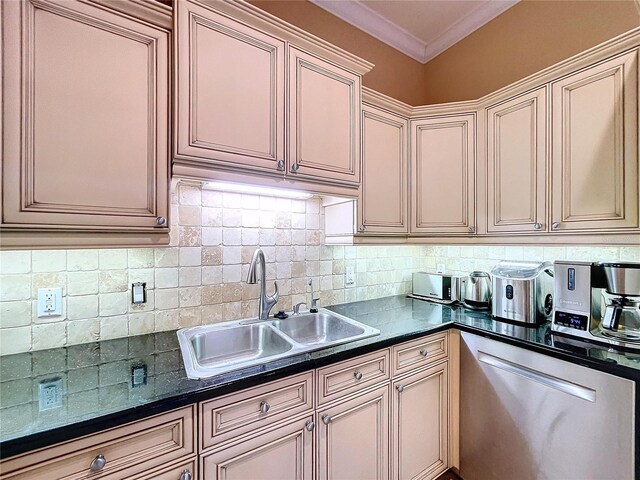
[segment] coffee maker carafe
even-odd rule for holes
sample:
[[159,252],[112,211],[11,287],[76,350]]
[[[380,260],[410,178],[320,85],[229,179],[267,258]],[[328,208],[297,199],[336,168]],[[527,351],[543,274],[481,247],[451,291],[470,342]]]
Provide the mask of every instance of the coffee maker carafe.
[[599,264],[604,274],[605,284],[602,295],[604,307],[599,329],[601,334],[624,342],[635,342],[640,343],[640,264],[634,263],[603,263]]

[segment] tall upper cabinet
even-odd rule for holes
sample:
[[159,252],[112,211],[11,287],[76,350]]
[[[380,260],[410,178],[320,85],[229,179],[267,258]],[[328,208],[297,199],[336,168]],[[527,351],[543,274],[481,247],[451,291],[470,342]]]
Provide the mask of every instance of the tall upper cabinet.
[[475,167],[476,161],[475,144],[475,113],[462,113],[411,120],[412,137],[411,142],[411,189],[412,195],[410,228],[412,233],[453,234],[472,234],[476,232],[475,215]]
[[[288,186],[291,180],[355,190],[360,185],[360,124],[361,76],[373,66],[244,2],[215,2],[199,0],[175,1],[176,71],[174,162],[173,171],[175,175],[206,179],[216,178]],[[311,186],[311,190],[325,191],[323,187]]]
[[546,219],[546,162],[547,158],[546,151],[547,99],[546,88],[542,87],[491,106],[487,110],[486,126],[488,163],[487,174],[487,229],[488,233],[501,232],[512,232],[533,233],[547,230]]
[[639,227],[638,125],[638,48],[570,75],[552,83],[552,191],[551,230],[570,231]]
[[171,10],[163,5],[141,2],[88,2],[72,0],[26,0],[1,2],[2,24],[2,128],[2,242],[4,247],[152,244],[168,243],[168,134],[170,79]]

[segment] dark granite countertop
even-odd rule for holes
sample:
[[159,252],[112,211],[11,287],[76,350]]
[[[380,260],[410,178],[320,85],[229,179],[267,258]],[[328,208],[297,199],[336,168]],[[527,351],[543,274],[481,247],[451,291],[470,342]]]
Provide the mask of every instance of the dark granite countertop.
[[[359,341],[283,359],[236,371],[206,380],[189,380],[184,369],[176,334],[172,331],[0,357],[0,457],[3,458],[101,430],[158,413],[332,363],[453,327],[487,336],[535,350],[590,367],[636,380],[640,379],[640,354],[625,354],[608,348],[551,335],[549,324],[533,329],[492,321],[486,313],[448,307],[402,296],[379,299],[335,306],[330,309],[380,330],[380,335]],[[38,401],[41,381],[60,380],[62,387],[61,406],[48,409]],[[133,368],[144,368],[145,374],[140,385],[134,386]]]

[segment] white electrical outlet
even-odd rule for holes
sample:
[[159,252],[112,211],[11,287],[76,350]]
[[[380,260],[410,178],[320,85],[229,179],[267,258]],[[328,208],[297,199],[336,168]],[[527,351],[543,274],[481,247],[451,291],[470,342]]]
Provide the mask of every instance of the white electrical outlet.
[[59,377],[54,379],[41,381],[39,385],[39,411],[51,410],[62,406],[62,381]]
[[58,316],[62,316],[62,288],[40,288],[38,291],[38,310],[37,315],[39,318],[43,317]]
[[355,268],[352,266],[347,266],[345,272],[345,285],[349,286],[355,284]]
[[443,274],[445,273],[445,264],[437,264],[436,269],[436,273]]

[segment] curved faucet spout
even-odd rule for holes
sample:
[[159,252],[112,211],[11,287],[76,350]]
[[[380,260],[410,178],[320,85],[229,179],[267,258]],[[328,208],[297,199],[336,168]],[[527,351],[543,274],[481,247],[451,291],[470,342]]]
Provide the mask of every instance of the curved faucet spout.
[[271,309],[277,302],[279,298],[279,294],[277,282],[274,282],[275,292],[271,297],[266,294],[266,276],[265,257],[263,252],[259,247],[254,253],[249,268],[247,279],[247,284],[256,284],[258,281],[258,274],[257,272],[259,264],[260,275],[259,279],[260,283],[259,309],[258,316],[258,320],[267,320]]

